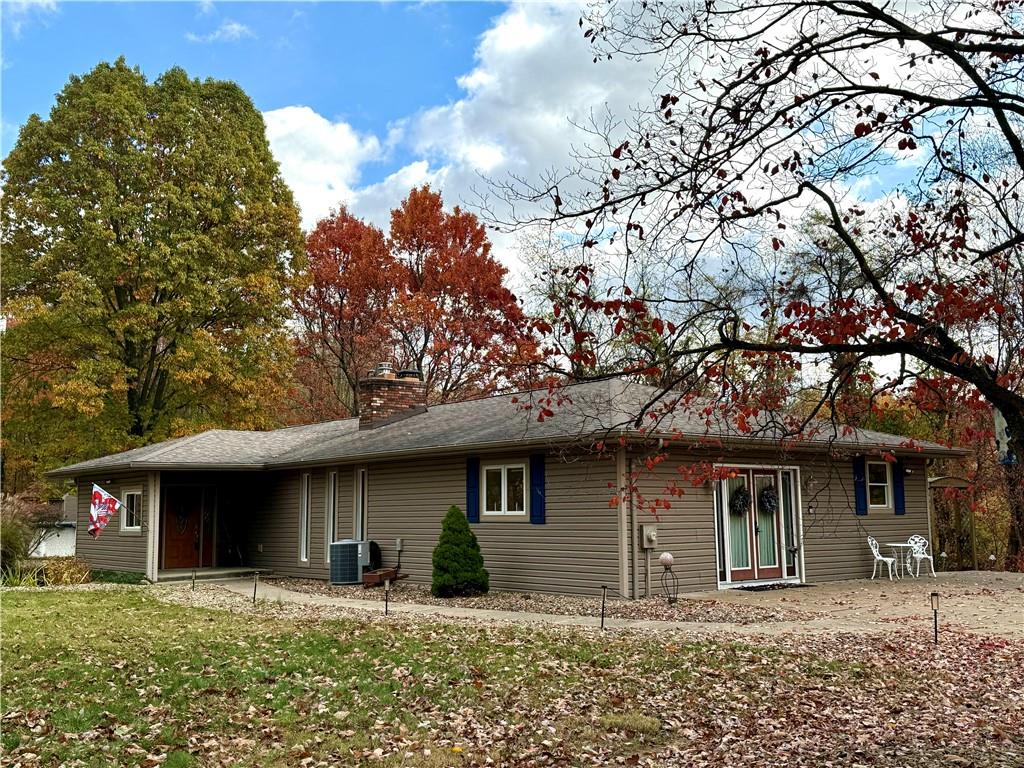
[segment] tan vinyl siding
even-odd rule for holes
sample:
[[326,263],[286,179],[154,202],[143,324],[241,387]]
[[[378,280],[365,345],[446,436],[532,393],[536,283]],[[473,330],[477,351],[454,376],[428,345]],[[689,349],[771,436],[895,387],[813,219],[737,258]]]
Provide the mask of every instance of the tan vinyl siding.
[[[148,475],[143,472],[129,475],[77,478],[76,555],[87,562],[90,568],[97,570],[128,571],[144,573],[146,569],[147,537],[150,525],[150,508]],[[88,534],[92,488],[94,482],[121,501],[125,490],[142,490],[142,531],[121,532],[120,528],[122,511],[118,511],[98,538],[94,538]]]
[[353,467],[337,467],[338,477],[338,491],[336,534],[338,540],[354,538],[354,496]]
[[[657,547],[650,552],[652,593],[661,594],[660,580],[663,569],[657,560],[662,552],[671,552],[674,558],[673,571],[679,579],[680,592],[717,588],[717,564],[713,494],[710,484],[695,488],[680,481],[684,493],[679,497],[666,494],[665,489],[673,480],[678,480],[677,468],[684,458],[675,456],[671,461],[663,462],[650,471],[643,470],[637,480],[637,488],[648,504],[659,497],[671,503],[670,509],[658,511],[657,518],[640,503],[635,504],[635,525],[657,524],[658,538]],[[635,557],[637,572],[638,596],[644,596],[646,555],[641,546],[641,537],[637,530],[637,551]]]
[[[602,584],[616,592],[619,586],[619,509],[609,504],[616,481],[616,462],[611,458],[549,453],[546,462],[546,524],[532,525],[528,514],[521,518],[483,517],[474,527],[495,589],[599,595]],[[310,542],[308,562],[299,562],[299,470],[258,473],[163,473],[162,485],[190,482],[216,485],[218,514],[232,521],[245,564],[288,576],[327,579],[325,507],[326,473],[338,471],[337,538],[354,536],[356,465],[311,468]],[[725,461],[741,464],[787,465],[799,467],[806,581],[869,577],[872,563],[865,536],[872,535],[881,543],[903,541],[916,532],[928,536],[925,459],[905,459],[906,515],[872,508],[867,516],[855,516],[851,460],[804,454],[779,460],[767,451],[730,454]],[[432,554],[444,515],[451,504],[466,509],[466,456],[458,455],[374,463],[367,466],[368,538],[380,544],[384,565],[396,564],[395,538],[403,538],[402,567],[417,582],[430,583]],[[637,505],[624,533],[629,555],[628,586],[636,582],[642,596],[645,580],[643,551],[633,549],[634,529],[647,521],[658,524],[659,541],[652,553],[651,591],[658,594],[661,569],[656,557],[665,550],[673,553],[682,591],[713,589],[718,585],[713,493],[710,484],[694,488],[677,476],[677,465],[702,458],[679,452],[651,472],[641,472],[637,482],[646,498],[665,497],[665,488],[677,479],[685,494],[668,497],[672,507],[659,513],[659,521]],[[78,554],[95,569],[145,572],[151,506],[149,477],[143,473],[78,479],[76,543]],[[129,487],[142,490],[142,532],[121,532],[118,516],[97,541],[87,535],[91,486],[94,481],[120,498]],[[480,455],[481,464],[528,462],[527,452]]]
[[[492,589],[597,594],[604,583],[615,590],[618,580],[617,537],[617,509],[608,505],[613,492],[607,485],[615,480],[615,461],[576,456],[566,462],[556,454],[548,454],[546,466],[546,522],[542,525],[531,524],[528,517],[516,519],[483,518],[472,526],[482,550]],[[368,469],[368,537],[380,543],[384,565],[396,563],[395,538],[403,538],[402,567],[415,582],[430,583],[431,560],[443,516],[452,504],[465,511],[466,491],[466,460],[463,456],[369,465]],[[505,454],[493,457],[481,457],[481,463],[527,461],[527,454]]]
[[[714,589],[717,585],[717,554],[712,486],[708,484],[695,488],[679,478],[677,470],[680,464],[705,459],[723,463],[796,466],[799,470],[806,582],[813,582],[870,577],[873,561],[865,539],[870,534],[880,542],[904,541],[916,532],[928,537],[926,461],[918,458],[904,459],[904,466],[911,471],[904,476],[906,515],[896,515],[893,510],[871,509],[866,517],[855,515],[852,458],[833,459],[803,456],[779,459],[764,451],[731,454],[726,458],[676,454],[653,470],[641,472],[636,484],[649,501],[656,497],[667,498],[672,505],[671,509],[660,512],[658,521],[648,512],[637,508],[636,526],[651,522],[658,525],[658,546],[652,553],[652,588],[657,586],[661,568],[656,562],[657,555],[664,551],[670,551],[675,559],[674,573],[680,578],[680,590]],[[644,554],[637,551],[637,574],[641,596],[644,588]],[[684,492],[681,497],[670,496],[664,490],[675,479]]]
[[[872,567],[872,556],[866,542],[867,535],[875,536],[879,543],[906,541],[912,534],[920,534],[930,539],[928,525],[926,463],[924,459],[904,459],[904,467],[911,472],[904,475],[906,514],[897,516],[893,510],[870,509],[866,516],[856,516],[854,505],[852,460],[841,460],[832,464],[830,476],[821,464],[809,467],[810,479],[802,478],[804,542],[807,578],[809,582],[870,577]],[[831,476],[831,482],[823,489],[818,487],[817,478]],[[813,513],[808,510],[812,503],[816,507]]]
[[253,511],[248,537],[247,559],[254,567],[271,569],[274,574],[302,578],[328,579],[329,572],[324,562],[325,521],[324,494],[326,471],[323,467],[309,470],[311,477],[310,540],[308,562],[300,562],[299,531],[300,509],[300,471],[269,472],[261,481],[262,493],[257,496],[260,501]]

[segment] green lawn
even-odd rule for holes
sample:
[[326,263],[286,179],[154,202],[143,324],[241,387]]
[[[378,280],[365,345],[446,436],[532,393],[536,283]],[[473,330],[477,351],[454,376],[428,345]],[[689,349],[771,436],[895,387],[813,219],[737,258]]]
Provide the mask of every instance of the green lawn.
[[921,765],[960,756],[976,765],[1019,765],[1023,754],[1021,686],[1012,684],[1024,664],[1022,645],[966,638],[936,652],[922,641],[904,644],[864,638],[766,639],[755,644],[686,642],[670,636],[384,620],[296,620],[275,618],[272,605],[250,614],[159,603],[146,589],[2,593],[2,739],[5,764],[42,765],[249,765],[272,766],[355,764],[436,766],[483,763],[488,757],[497,765],[602,764],[618,757],[655,765],[756,764],[782,753],[872,765]]

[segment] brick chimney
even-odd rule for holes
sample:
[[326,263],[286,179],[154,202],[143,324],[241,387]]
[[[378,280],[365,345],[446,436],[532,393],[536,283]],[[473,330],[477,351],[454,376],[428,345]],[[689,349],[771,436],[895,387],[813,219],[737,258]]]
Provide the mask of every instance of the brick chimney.
[[392,365],[388,363],[381,363],[368,377],[360,381],[358,395],[360,408],[359,423],[359,430],[371,429],[395,422],[426,411],[426,390],[419,371],[414,369],[403,369],[396,374]]

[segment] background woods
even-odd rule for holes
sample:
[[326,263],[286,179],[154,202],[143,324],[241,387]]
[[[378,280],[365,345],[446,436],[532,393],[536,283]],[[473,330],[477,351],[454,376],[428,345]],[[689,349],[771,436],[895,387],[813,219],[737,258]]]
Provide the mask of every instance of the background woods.
[[3,164],[2,241],[4,260],[3,303],[7,324],[2,361],[5,489],[11,492],[38,480],[43,469],[215,426],[261,428],[273,425],[267,406],[285,394],[290,363],[284,297],[302,245],[297,211],[268,147],[262,117],[242,90],[230,82],[192,80],[175,68],[152,82],[120,60],[69,80],[47,119],[31,116]]
[[342,209],[320,221],[307,240],[308,267],[292,297],[292,305],[301,327],[297,375],[306,409],[301,418],[335,418],[359,413],[355,391],[359,379],[379,360],[395,361],[400,367],[415,367],[423,373],[430,403],[440,403],[488,393],[523,377],[524,367],[536,359],[536,348],[524,310],[504,283],[508,271],[494,258],[484,228],[474,215],[456,207],[450,214],[444,210],[441,195],[425,187],[414,189],[392,214],[389,236]]
[[470,212],[443,209],[441,196],[426,187],[414,190],[393,213],[389,235],[342,209],[317,224],[303,245],[298,213],[268,146],[262,117],[236,84],[191,79],[177,68],[151,82],[120,59],[67,82],[48,118],[31,117],[3,165],[2,240],[4,254],[3,481],[9,493],[39,484],[46,468],[211,428],[271,429],[284,421],[305,422],[355,415],[357,380],[380,359],[423,370],[431,403],[488,393],[523,378],[521,367],[538,355],[525,313],[504,283],[507,271],[493,256],[483,227]]

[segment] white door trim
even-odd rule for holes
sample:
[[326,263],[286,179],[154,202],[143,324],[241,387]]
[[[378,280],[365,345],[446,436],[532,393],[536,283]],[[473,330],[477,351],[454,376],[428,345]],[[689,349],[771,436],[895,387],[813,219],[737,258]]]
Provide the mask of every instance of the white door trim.
[[161,518],[160,500],[161,492],[160,482],[162,474],[158,471],[148,473],[147,479],[148,489],[148,507],[146,511],[147,533],[146,558],[146,578],[153,583],[158,580],[159,562],[159,537]]
[[337,520],[338,470],[329,468],[325,475],[324,498],[325,502],[324,527],[324,564],[330,566],[330,545],[337,535]]
[[[805,574],[804,559],[804,546],[800,467],[796,465],[717,462],[712,464],[713,469],[722,468],[765,470],[775,470],[779,488],[781,492],[781,471],[789,470],[793,472],[795,514],[799,541],[799,548],[795,562],[797,572],[796,576],[790,577],[785,576],[785,548],[780,552],[783,577],[761,580],[757,579],[755,570],[755,579],[741,582],[732,582],[731,578],[730,547],[728,527],[724,525],[721,530],[726,564],[724,581],[719,576],[721,569],[716,574],[719,589],[727,589],[742,586],[755,586],[760,584],[783,583],[803,583]],[[713,490],[717,500],[715,505],[716,555],[718,550],[719,515],[724,514],[724,509],[719,502],[719,496],[722,480],[715,480]],[[785,542],[784,522],[780,520],[781,542]]]

